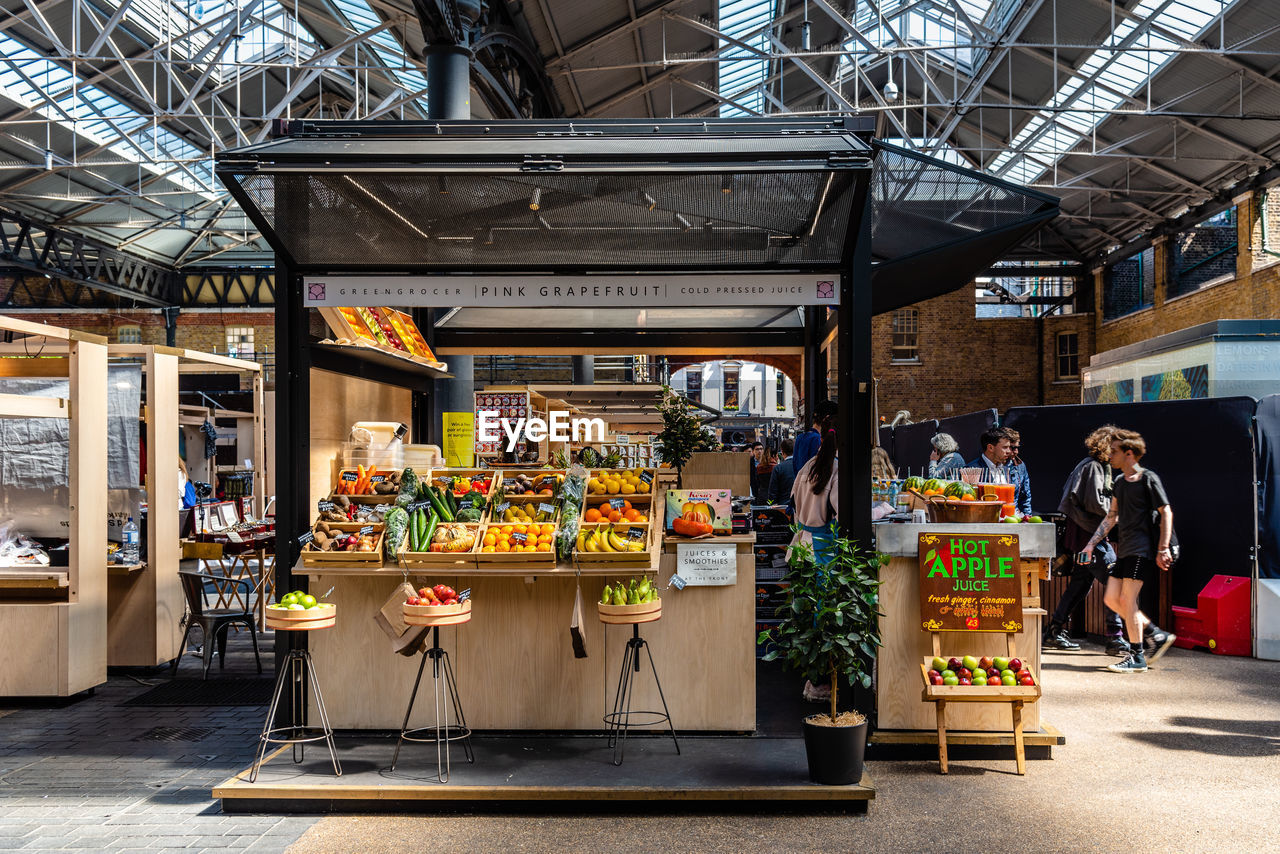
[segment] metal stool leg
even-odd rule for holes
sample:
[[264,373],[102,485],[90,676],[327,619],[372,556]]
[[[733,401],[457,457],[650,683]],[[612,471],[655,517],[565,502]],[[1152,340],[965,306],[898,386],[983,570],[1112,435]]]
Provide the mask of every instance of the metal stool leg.
[[630,681],[631,655],[633,648],[629,640],[625,649],[611,713],[606,719],[609,725],[609,732],[608,747],[613,748],[617,740],[622,720],[622,710],[627,688]]
[[409,731],[408,725],[427,659],[424,651],[407,707],[401,730],[399,734],[390,770],[394,771],[397,763],[400,750],[405,737],[405,733]]
[[303,650],[303,660],[309,673],[321,726],[329,749],[336,776],[341,776],[342,772],[336,753],[336,746],[333,736],[333,730],[329,722],[327,711],[320,689],[319,682],[309,650]]
[[285,683],[291,668],[291,657],[288,657],[281,669],[278,676],[262,731],[260,735],[260,742],[254,764],[251,768],[249,780],[250,783],[256,782],[258,772],[264,760],[271,728],[279,707],[279,703],[283,693]]
[[[633,624],[633,634],[627,643],[612,710],[605,718],[608,728],[608,745],[613,751],[613,764],[620,767],[625,757],[625,745],[633,715],[652,715],[652,720],[637,724],[645,727],[666,721],[678,755],[681,751],[649,645],[639,634],[639,624]],[[631,705],[636,676],[641,670],[640,650],[646,653],[662,705],[662,712],[643,710],[632,711]]]
[[[437,782],[448,783],[451,772],[450,741],[462,741],[468,763],[474,763],[474,755],[470,742],[471,731],[466,723],[449,655],[439,644],[439,627],[433,627],[432,647],[425,650],[409,701],[390,770],[395,770],[402,743],[406,741],[435,742],[437,755]],[[432,662],[434,724],[423,727],[409,728],[409,721],[428,659]],[[449,721],[449,710],[453,710],[454,722]],[[431,737],[423,737],[429,730]]]
[[[300,764],[305,758],[305,743],[312,741],[325,741],[337,776],[341,776],[341,768],[336,752],[336,746],[315,669],[308,650],[290,649],[279,673],[262,732],[256,758],[250,771],[249,782],[255,783],[269,744],[291,744],[293,761]],[[306,680],[310,680],[321,731],[318,736],[306,736],[307,728],[300,711],[305,707]],[[288,682],[292,704],[288,723],[279,727],[273,726]],[[284,731],[287,735],[277,736]]]
[[468,763],[474,764],[474,755],[470,741],[470,729],[467,724],[457,689],[456,680],[448,653],[445,651],[443,655],[444,664],[449,693],[453,701],[455,720],[460,728],[468,734],[461,740]]
[[677,756],[681,753],[679,744],[674,730],[674,726],[670,716],[668,707],[665,701],[665,696],[654,663],[650,648],[647,643],[641,640],[641,644],[644,648],[649,660],[654,677],[655,682],[663,708],[663,713],[666,717],[671,735],[677,751]]

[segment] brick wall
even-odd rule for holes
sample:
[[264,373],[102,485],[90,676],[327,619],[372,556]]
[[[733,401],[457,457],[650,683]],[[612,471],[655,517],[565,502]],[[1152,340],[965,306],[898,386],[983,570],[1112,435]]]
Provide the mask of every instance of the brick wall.
[[987,408],[1003,410],[1013,406],[1079,402],[1079,381],[1056,382],[1056,334],[1060,331],[1078,332],[1081,364],[1085,366],[1092,351],[1092,314],[1029,318],[975,318],[974,289],[970,287],[909,307],[918,310],[918,363],[897,363],[892,360],[892,311],[872,319],[873,374],[876,378],[879,412],[888,419],[901,408],[910,411],[912,420],[943,418]]
[[[1261,252],[1261,236],[1260,195],[1251,193],[1237,199],[1238,253],[1235,277],[1179,296],[1170,296],[1168,285],[1169,275],[1165,240],[1156,241],[1156,274],[1154,306],[1109,322],[1097,317],[1095,352],[1101,352],[1219,319],[1263,319],[1280,317],[1280,259]],[[1274,209],[1273,222],[1280,226],[1280,192],[1273,192],[1274,200],[1269,200],[1269,218]],[[1095,271],[1095,290],[1100,305],[1103,295],[1103,272]]]

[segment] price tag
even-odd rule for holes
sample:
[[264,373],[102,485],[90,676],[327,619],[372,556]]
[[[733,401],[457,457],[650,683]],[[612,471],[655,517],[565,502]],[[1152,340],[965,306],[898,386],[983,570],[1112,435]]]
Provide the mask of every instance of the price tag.
[[320,500],[317,502],[318,512],[321,513],[334,510],[336,506],[333,501],[325,500]]
[[494,508],[494,512],[500,514],[504,513],[511,505],[509,501],[501,503]]
[[554,516],[556,509],[555,505],[546,503],[540,503],[538,506],[538,513],[546,513]]
[[523,545],[527,540],[527,534],[520,532],[514,532],[509,536],[509,541]]
[[345,482],[354,483],[359,479],[356,472],[343,472],[340,479]]
[[242,543],[243,541],[242,537],[234,530],[227,530],[227,535],[230,542],[237,543]]
[[372,483],[377,483],[384,482],[388,476],[381,474],[371,476],[370,481]]
[[359,531],[359,535],[364,536],[373,533],[374,528],[373,525],[366,525],[361,527]]
[[303,547],[314,540],[314,532],[309,530],[298,537],[297,541],[300,547]]
[[621,510],[625,507],[626,503],[625,499],[619,498],[614,498],[609,500],[610,507],[614,510]]
[[645,538],[647,531],[641,527],[631,527],[627,533],[627,538],[631,540],[642,540]]
[[686,581],[678,575],[673,575],[669,582],[669,586],[681,591],[686,585]]
[[653,474],[649,471],[645,470],[640,476],[639,479],[643,484],[647,486],[651,484],[653,480]]
[[423,501],[417,501],[409,504],[406,509],[407,513],[412,513],[426,509],[430,506],[431,502],[425,500]]
[[470,587],[458,593],[457,599],[459,603],[467,601],[471,597],[471,592]]

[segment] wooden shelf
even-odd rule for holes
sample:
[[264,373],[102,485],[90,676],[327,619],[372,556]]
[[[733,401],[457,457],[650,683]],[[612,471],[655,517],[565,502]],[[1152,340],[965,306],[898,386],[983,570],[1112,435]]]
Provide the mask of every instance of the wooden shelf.
[[[535,576],[566,577],[576,576],[580,571],[570,563],[560,563],[553,568],[523,567],[513,564],[494,564],[487,568],[478,568],[470,566],[428,568],[416,568],[407,570],[410,575],[419,576],[426,574],[477,577],[531,577]],[[352,565],[337,565],[330,567],[305,567],[300,564],[294,564],[293,575],[317,576],[324,575],[387,577],[401,577],[407,571],[395,566],[386,566],[374,568],[363,568]],[[643,573],[656,572],[659,566],[655,560],[647,569],[641,567],[615,568],[581,568],[582,576],[617,576],[620,572],[633,573]]]
[[753,532],[749,534],[735,534],[694,539],[678,536],[664,535],[663,540],[664,545],[684,543],[709,545],[722,544],[755,544],[756,536]]
[[131,565],[117,564],[107,564],[108,575],[127,575],[144,570],[146,566],[145,562]]
[[37,567],[0,567],[0,589],[55,589],[69,587],[69,574],[67,568]]

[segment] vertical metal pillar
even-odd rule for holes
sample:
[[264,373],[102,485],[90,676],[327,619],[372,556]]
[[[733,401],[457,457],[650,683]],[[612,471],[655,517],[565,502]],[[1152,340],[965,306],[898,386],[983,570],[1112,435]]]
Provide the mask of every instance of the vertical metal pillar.
[[580,355],[572,357],[572,383],[575,385],[594,385],[594,356],[584,356]]
[[838,484],[840,513],[844,534],[857,541],[863,549],[873,549],[870,507],[872,403],[873,392],[871,364],[871,216],[870,195],[864,183],[860,195],[861,204],[855,203],[854,210],[861,218],[850,271],[842,277],[836,341],[838,358],[839,451],[840,467]]
[[[455,45],[428,45],[426,49],[428,118],[435,119],[465,120],[471,118],[470,99],[469,70],[472,54],[469,49]],[[442,412],[470,412],[474,410],[474,356],[453,354],[444,359],[448,364],[452,379],[435,381],[433,391],[434,400],[430,406],[430,437],[415,435],[414,442],[430,441],[443,445],[444,434]]]
[[163,308],[162,310],[165,321],[166,333],[166,346],[171,347],[176,347],[176,329],[178,316],[180,312],[180,308],[176,306]]

